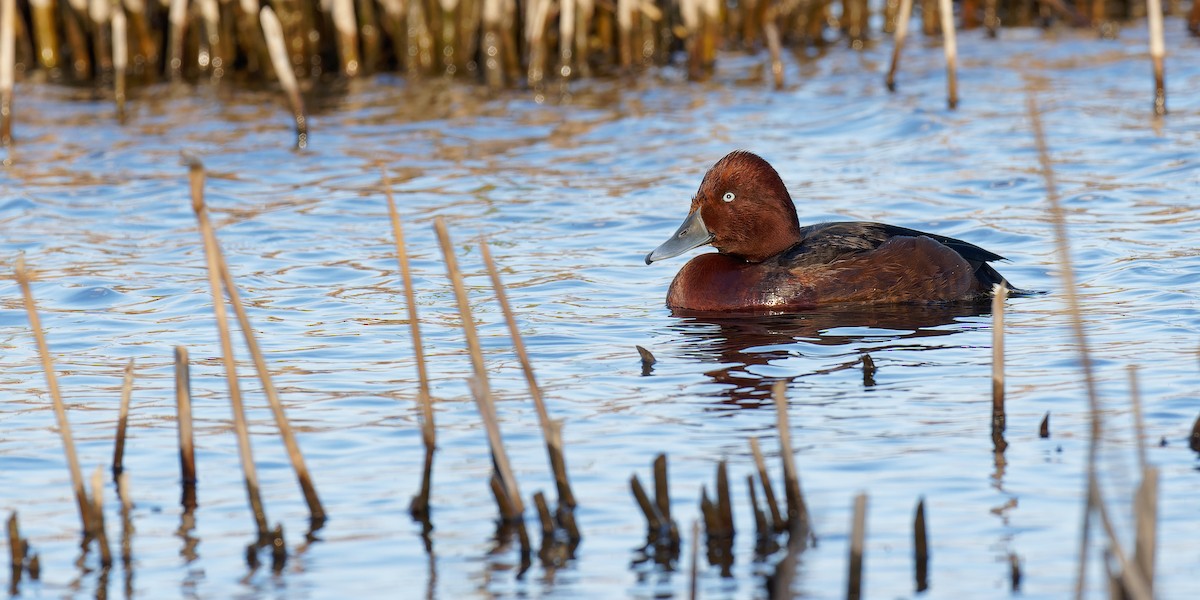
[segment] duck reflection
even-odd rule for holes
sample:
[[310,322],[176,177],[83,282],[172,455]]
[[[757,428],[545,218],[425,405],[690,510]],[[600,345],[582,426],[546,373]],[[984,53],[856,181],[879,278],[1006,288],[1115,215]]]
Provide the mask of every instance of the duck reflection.
[[[713,394],[724,397],[724,403],[740,407],[756,407],[770,403],[771,386],[779,378],[761,374],[774,361],[805,355],[809,346],[850,346],[835,365],[815,371],[783,375],[790,379],[860,367],[867,352],[895,348],[898,341],[907,349],[934,349],[938,346],[908,344],[910,339],[950,336],[974,327],[967,319],[989,316],[990,307],[982,302],[944,304],[835,307],[788,315],[734,315],[677,311],[672,314],[678,319],[671,327],[676,337],[681,338],[684,346],[682,356],[704,363],[716,363],[719,367],[704,373],[722,388]],[[873,365],[868,357],[864,377],[864,385],[873,385]]]

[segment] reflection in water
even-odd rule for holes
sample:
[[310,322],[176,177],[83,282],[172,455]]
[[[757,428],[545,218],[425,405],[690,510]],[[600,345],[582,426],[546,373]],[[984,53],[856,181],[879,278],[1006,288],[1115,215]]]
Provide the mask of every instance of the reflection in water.
[[[827,346],[904,341],[920,338],[951,335],[963,331],[964,327],[944,327],[971,317],[986,316],[990,308],[984,303],[967,302],[944,304],[832,307],[803,313],[783,315],[717,315],[679,311],[674,313],[679,319],[671,328],[687,340],[682,356],[720,365],[705,374],[722,387],[716,394],[728,398],[725,402],[740,407],[756,407],[770,404],[771,385],[778,379],[756,373],[756,368],[781,359],[805,355],[805,345]],[[864,382],[873,381],[873,362],[865,358],[867,350],[884,350],[894,347],[873,345],[869,348],[857,346],[849,350],[845,359],[836,366],[789,376],[790,379],[851,368],[862,364],[870,371],[864,375]]]

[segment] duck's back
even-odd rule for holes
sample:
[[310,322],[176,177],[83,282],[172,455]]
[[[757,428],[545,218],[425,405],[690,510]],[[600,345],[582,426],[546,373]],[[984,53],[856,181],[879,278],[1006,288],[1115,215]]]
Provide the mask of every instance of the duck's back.
[[933,247],[942,245],[967,263],[975,279],[974,290],[984,293],[991,290],[993,285],[1001,283],[1011,288],[1007,281],[987,263],[1005,259],[999,255],[963,240],[881,223],[869,222],[829,222],[802,227],[802,240],[780,256],[781,263],[793,268],[827,265],[879,250],[884,245],[899,239],[926,238],[936,243],[912,256],[895,255],[891,251],[885,256],[876,256],[872,262],[879,265],[896,262],[916,271],[924,271],[939,265],[943,268],[956,267],[954,257]]

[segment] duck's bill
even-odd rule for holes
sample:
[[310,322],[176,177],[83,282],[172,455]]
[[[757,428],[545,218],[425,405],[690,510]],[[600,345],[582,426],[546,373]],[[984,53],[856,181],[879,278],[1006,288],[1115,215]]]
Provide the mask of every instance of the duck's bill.
[[645,259],[647,266],[653,262],[677,256],[689,250],[713,242],[714,236],[706,227],[701,216],[701,212],[697,209],[691,212],[672,237],[648,254]]

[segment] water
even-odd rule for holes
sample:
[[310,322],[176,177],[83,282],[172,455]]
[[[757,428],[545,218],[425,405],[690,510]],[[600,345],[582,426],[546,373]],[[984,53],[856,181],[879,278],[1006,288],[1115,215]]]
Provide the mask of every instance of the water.
[[[1150,460],[1162,469],[1157,588],[1164,599],[1196,596],[1193,500],[1200,488],[1187,436],[1197,412],[1200,257],[1200,50],[1176,19],[1167,21],[1169,117],[1151,118],[1151,78],[1141,27],[1130,27],[1117,42],[1069,32],[1005,31],[1000,41],[962,34],[959,111],[945,111],[941,48],[916,41],[907,49],[896,95],[881,86],[890,44],[787,61],[787,90],[770,93],[760,57],[724,56],[711,83],[686,83],[671,69],[634,81],[581,81],[540,105],[523,91],[490,95],[473,86],[378,77],[312,102],[311,150],[293,153],[287,116],[278,95],[219,86],[135,91],[128,125],[116,126],[112,105],[88,91],[34,84],[18,86],[18,144],[0,178],[0,260],[4,274],[25,253],[86,474],[111,459],[122,368],[133,357],[137,372],[125,462],[134,498],[133,576],[118,567],[103,581],[93,551],[79,568],[78,518],[48,395],[17,287],[9,274],[0,283],[0,511],[19,511],[23,533],[41,556],[43,581],[21,587],[33,597],[325,598],[330,597],[686,597],[690,533],[702,484],[712,488],[717,460],[729,460],[737,533],[732,579],[702,565],[703,597],[761,597],[765,565],[752,563],[753,525],[743,478],[753,469],[747,438],[757,436],[778,479],[778,443],[767,391],[777,378],[790,379],[792,437],[819,544],[802,556],[794,585],[805,598],[843,596],[851,502],[858,491],[870,493],[864,587],[871,598],[912,596],[911,517],[918,497],[927,501],[932,557],[929,598],[1007,597],[1010,553],[1020,557],[1026,598],[1062,598],[1072,590],[1083,501],[1088,417],[1025,100],[1036,94],[1072,236],[1072,257],[1107,420],[1101,466],[1111,513],[1127,544],[1136,467],[1125,366],[1140,365]],[[963,238],[1010,258],[998,269],[1016,285],[1050,293],[1008,301],[1008,452],[998,466],[989,437],[991,319],[985,308],[829,310],[789,317],[729,320],[673,316],[662,304],[667,285],[686,257],[646,267],[641,258],[675,230],[706,167],[736,147],[760,152],[781,171],[804,221],[873,219]],[[495,545],[486,440],[464,381],[471,369],[431,224],[435,215],[447,218],[467,280],[508,449],[525,496],[553,489],[534,412],[479,256],[479,236],[490,239],[553,417],[565,420],[565,444],[584,536],[575,561],[553,573],[537,564],[520,578],[516,550]],[[179,153],[201,157],[209,171],[207,194],[223,245],[330,518],[312,543],[304,540],[308,514],[244,352],[238,350],[267,518],[283,524],[292,556],[282,574],[246,568],[243,552],[254,532],[240,475],[200,243]],[[431,555],[406,511],[423,463],[409,330],[380,182],[380,166],[390,170],[405,223],[436,405],[439,444],[433,480]],[[627,486],[632,473],[648,482],[652,459],[669,454],[674,514],[686,536],[676,573],[634,563],[646,529]],[[179,343],[191,350],[200,483],[193,542],[181,538],[171,359]],[[857,361],[866,352],[878,366],[875,386],[865,386]],[[654,351],[659,363],[644,377],[634,344]],[[1090,596],[1102,596],[1097,544],[1091,563]],[[119,522],[111,486],[106,497],[110,537]],[[1048,411],[1052,438],[1038,439],[1037,425]]]

